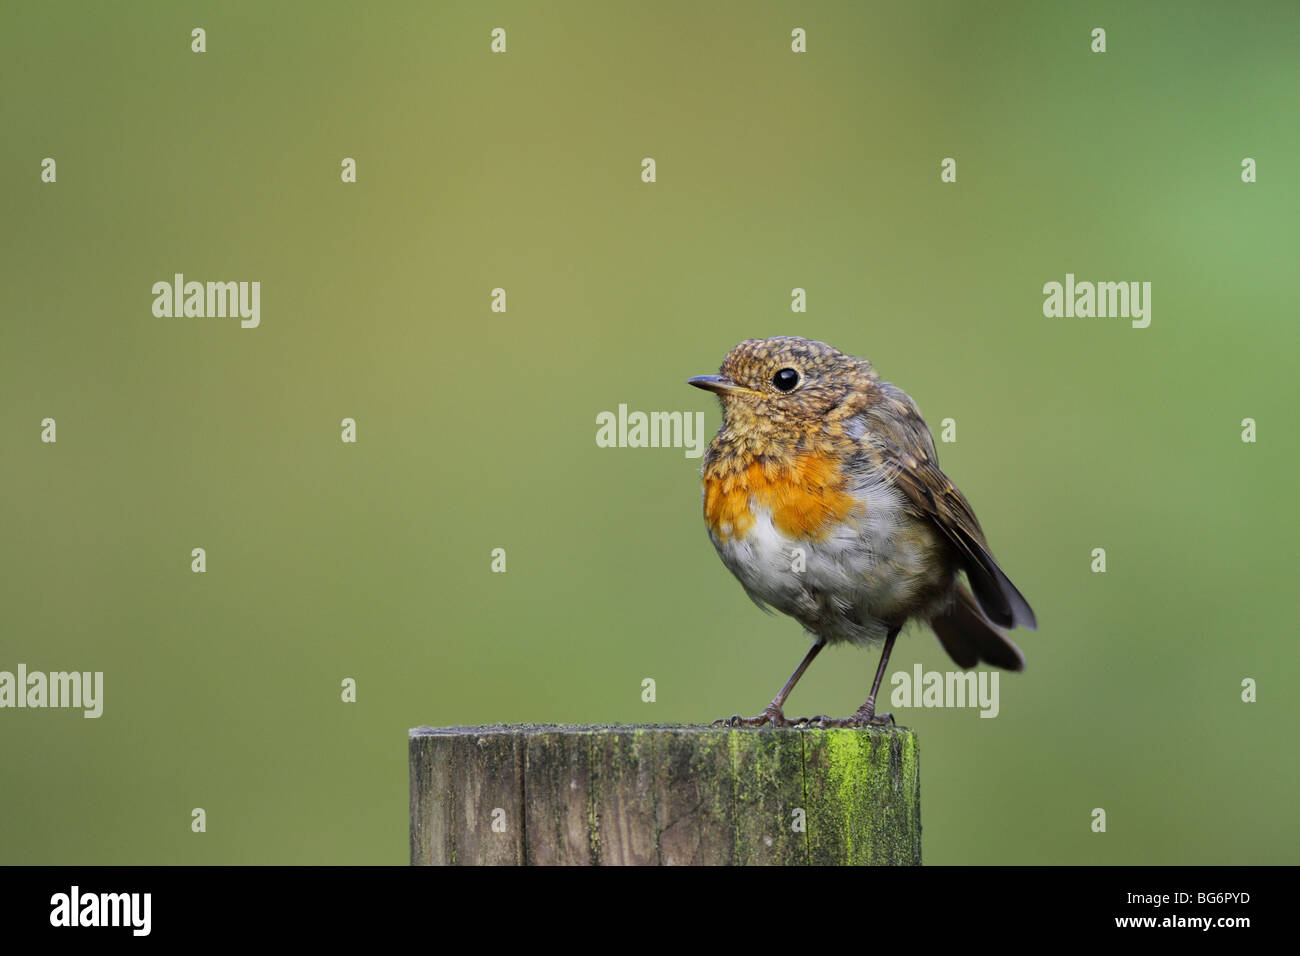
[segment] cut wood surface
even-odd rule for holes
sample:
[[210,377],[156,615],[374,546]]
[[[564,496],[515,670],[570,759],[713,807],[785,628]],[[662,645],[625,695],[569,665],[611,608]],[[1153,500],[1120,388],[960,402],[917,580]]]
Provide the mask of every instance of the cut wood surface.
[[410,851],[412,864],[594,865],[753,864],[919,864],[921,860],[918,742],[909,729],[727,728],[685,725],[499,725],[410,730]]

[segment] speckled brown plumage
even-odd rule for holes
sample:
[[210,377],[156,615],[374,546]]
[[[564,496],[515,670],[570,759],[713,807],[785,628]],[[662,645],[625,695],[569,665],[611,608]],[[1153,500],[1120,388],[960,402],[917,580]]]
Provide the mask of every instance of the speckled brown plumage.
[[[724,421],[703,459],[704,519],[719,555],[757,603],[784,611],[800,621],[815,641],[803,664],[764,713],[737,723],[784,722],[781,705],[803,670],[827,642],[873,643],[883,638],[886,645],[871,696],[848,724],[878,722],[873,702],[893,640],[909,619],[928,621],[953,659],[965,668],[982,660],[1009,669],[1022,669],[1023,655],[997,627],[1037,626],[1032,610],[998,565],[969,503],[939,468],[932,437],[914,401],[898,387],[880,380],[869,362],[799,336],[741,341],[725,358],[717,376],[699,376],[690,383],[719,394]],[[973,594],[959,580],[965,571]]]

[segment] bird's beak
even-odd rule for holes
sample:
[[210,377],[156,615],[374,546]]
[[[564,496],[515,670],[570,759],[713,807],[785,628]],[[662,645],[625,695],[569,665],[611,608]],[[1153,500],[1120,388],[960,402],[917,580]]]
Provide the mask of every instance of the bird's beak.
[[720,395],[735,394],[761,395],[756,392],[738,385],[722,375],[704,375],[694,377],[688,380],[688,384]]

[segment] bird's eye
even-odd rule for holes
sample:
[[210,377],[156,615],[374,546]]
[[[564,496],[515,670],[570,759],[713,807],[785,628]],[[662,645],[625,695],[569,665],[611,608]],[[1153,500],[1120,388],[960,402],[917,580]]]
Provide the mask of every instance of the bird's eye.
[[776,389],[782,392],[790,392],[799,384],[800,378],[799,374],[794,368],[783,368],[776,372],[773,378],[773,384]]

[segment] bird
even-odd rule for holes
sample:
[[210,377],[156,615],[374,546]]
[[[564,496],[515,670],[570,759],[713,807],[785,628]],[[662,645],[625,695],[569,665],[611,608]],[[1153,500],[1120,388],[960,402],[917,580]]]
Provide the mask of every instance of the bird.
[[[813,642],[804,658],[767,707],[753,718],[736,715],[713,722],[733,727],[812,725],[827,727],[864,727],[893,724],[892,714],[876,712],[876,697],[897,636],[911,620],[929,625],[952,660],[964,670],[983,663],[1011,671],[1023,671],[1025,656],[1004,630],[1039,626],[1030,605],[996,561],[971,505],[938,465],[934,441],[916,402],[899,387],[880,379],[869,360],[850,356],[823,342],[791,335],[741,341],[725,357],[717,374],[692,377],[687,383],[718,395],[723,421],[702,458],[703,511],[708,533],[721,560],[760,609],[781,611],[801,624]],[[797,682],[825,646],[843,644],[883,648],[868,699],[850,717],[786,717],[783,706]]]

